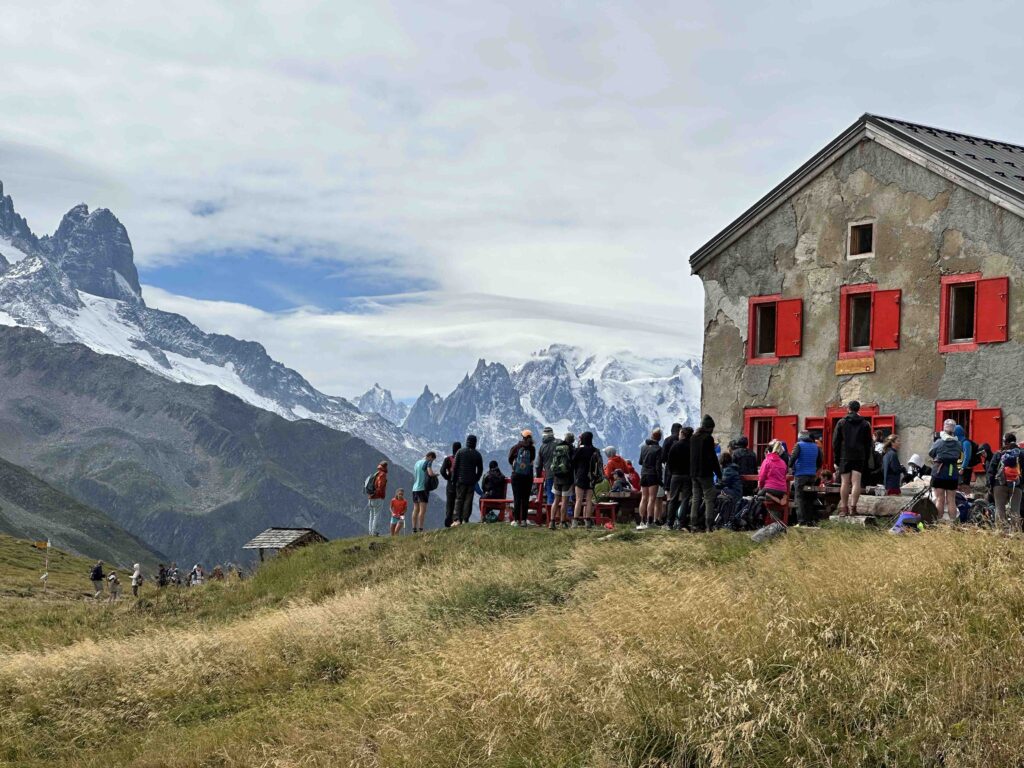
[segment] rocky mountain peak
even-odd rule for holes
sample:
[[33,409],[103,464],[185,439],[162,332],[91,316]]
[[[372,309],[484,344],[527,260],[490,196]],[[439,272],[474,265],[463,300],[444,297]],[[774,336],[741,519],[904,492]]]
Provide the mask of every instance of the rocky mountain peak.
[[402,424],[409,412],[409,407],[405,404],[394,400],[391,391],[380,386],[378,382],[355,400],[355,404],[362,413],[376,414],[396,425]]

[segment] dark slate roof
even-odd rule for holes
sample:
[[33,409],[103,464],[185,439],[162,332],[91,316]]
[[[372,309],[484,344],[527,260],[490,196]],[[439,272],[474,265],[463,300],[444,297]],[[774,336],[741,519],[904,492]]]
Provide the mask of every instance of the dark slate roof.
[[327,541],[327,539],[312,528],[285,528],[273,527],[266,530],[244,545],[242,549],[282,549],[297,542],[306,537],[310,537],[315,541]]
[[871,139],[897,149],[910,159],[1013,210],[1020,215],[1024,215],[1024,147],[877,115],[865,114],[690,257],[691,269],[696,272],[843,154],[862,140]]

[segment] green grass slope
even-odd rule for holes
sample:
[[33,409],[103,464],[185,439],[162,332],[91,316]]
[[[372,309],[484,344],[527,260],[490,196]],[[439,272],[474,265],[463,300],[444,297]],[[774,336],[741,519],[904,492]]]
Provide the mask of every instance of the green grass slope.
[[1024,757],[1023,541],[972,531],[937,531],[901,538],[865,530],[796,531],[756,549],[745,535],[603,534],[471,526],[395,541],[352,540],[317,546],[268,563],[252,580],[157,592],[110,607],[72,598],[56,613],[53,605],[27,600],[16,626],[0,625],[0,763],[15,766],[580,766],[940,766],[1017,765]]
[[56,547],[80,555],[122,565],[139,562],[151,565],[159,561],[162,555],[120,527],[104,513],[79,502],[49,485],[26,470],[0,458],[0,533],[25,539],[48,540]]

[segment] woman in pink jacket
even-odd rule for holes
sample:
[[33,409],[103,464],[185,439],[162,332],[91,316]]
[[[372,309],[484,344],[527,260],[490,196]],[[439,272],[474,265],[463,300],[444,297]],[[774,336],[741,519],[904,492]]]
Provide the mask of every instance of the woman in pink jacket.
[[785,450],[783,443],[779,441],[773,441],[760,467],[759,473],[758,488],[777,499],[781,499],[788,494],[788,468],[782,456]]

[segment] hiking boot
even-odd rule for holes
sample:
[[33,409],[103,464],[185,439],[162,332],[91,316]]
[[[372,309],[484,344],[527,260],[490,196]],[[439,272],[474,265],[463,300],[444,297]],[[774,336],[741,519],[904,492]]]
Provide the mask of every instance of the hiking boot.
[[586,527],[588,530],[593,528],[594,524],[593,519],[588,518],[586,521]]

